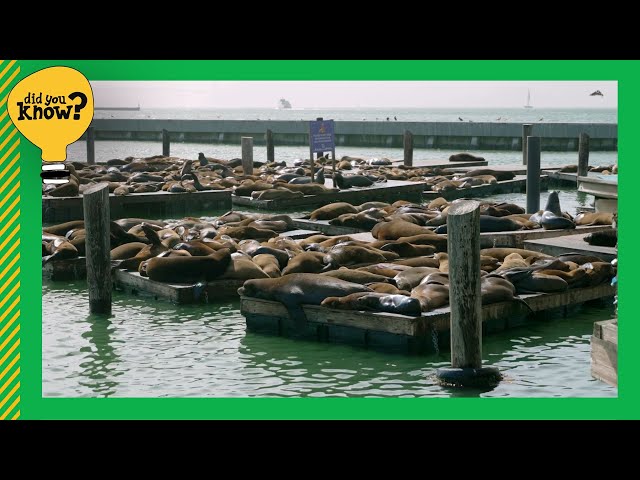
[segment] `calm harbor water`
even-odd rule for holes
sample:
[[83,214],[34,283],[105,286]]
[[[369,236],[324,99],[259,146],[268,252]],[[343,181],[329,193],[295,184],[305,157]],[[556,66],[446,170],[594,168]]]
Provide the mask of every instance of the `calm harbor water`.
[[[617,389],[591,378],[589,338],[595,321],[610,319],[614,306],[586,307],[566,318],[557,317],[484,338],[483,361],[498,366],[507,378],[491,392],[452,392],[436,385],[432,379],[436,368],[449,364],[449,352],[438,355],[407,355],[374,351],[355,346],[285,339],[247,332],[237,299],[203,305],[177,306],[168,302],[114,292],[113,316],[106,320],[89,315],[86,282],[54,282],[43,280],[43,395],[49,397],[313,397],[325,396],[366,397],[445,397],[454,395],[496,397],[616,397]],[[96,118],[153,118],[306,119],[322,116],[339,120],[372,120],[394,114],[387,110],[301,110],[146,111],[135,112],[96,111]],[[411,111],[396,112],[402,121],[454,121],[458,115],[478,121],[515,121],[594,122],[617,123],[616,110],[525,110]],[[97,141],[95,154],[98,161],[129,156],[147,156],[161,153],[161,142],[119,142]],[[172,155],[196,159],[198,152],[221,158],[240,157],[240,145],[171,144]],[[402,158],[402,149],[340,147],[335,155]],[[560,188],[562,209],[574,213],[577,207],[590,206],[593,198],[570,188]],[[520,152],[473,151],[489,160],[489,165],[521,164]],[[577,152],[542,152],[542,165],[577,163]],[[290,161],[307,155],[306,147],[276,147],[276,159]],[[415,165],[426,159],[446,160],[453,150],[415,150]],[[617,163],[617,152],[591,152],[591,165]],[[68,159],[85,161],[85,142],[76,142],[68,147]],[[521,194],[508,194],[491,197],[524,205],[525,197]],[[254,159],[265,160],[265,147],[255,147]],[[193,211],[194,215],[215,216],[224,212]],[[548,192],[541,193],[541,205],[545,204]]]

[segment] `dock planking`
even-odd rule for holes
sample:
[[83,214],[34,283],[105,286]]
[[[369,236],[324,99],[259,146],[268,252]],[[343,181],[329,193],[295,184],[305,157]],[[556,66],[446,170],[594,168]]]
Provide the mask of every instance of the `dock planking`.
[[42,273],[43,277],[54,281],[64,281],[86,279],[86,257],[77,257],[77,258],[61,260],[56,260],[45,263],[42,267]]
[[[201,191],[189,193],[174,193],[163,191],[148,193],[135,193],[122,196],[109,194],[109,204],[112,219],[136,216],[147,218],[166,218],[191,215],[194,210],[200,211],[207,210],[229,210],[232,206],[230,190],[215,190],[213,191]],[[42,196],[42,223],[59,223],[83,218],[83,195],[73,197],[58,197]]]
[[[277,210],[300,209],[300,207],[319,207],[334,202],[346,202],[354,204],[359,204],[369,201],[393,202],[397,200],[420,201],[424,187],[424,182],[413,182],[389,180],[385,182],[376,183],[369,187],[359,187],[318,195],[306,195],[300,198],[292,199],[258,200],[248,197],[232,195],[232,201],[233,205],[273,211]],[[327,179],[325,186],[332,188],[331,179]]]
[[[462,198],[473,198],[497,194],[510,193],[522,193],[526,191],[526,176],[522,175],[516,175],[515,179],[500,181],[494,184],[489,184],[474,186],[469,188],[444,191],[439,192],[431,191],[423,191],[423,200],[428,201],[441,197],[449,201]],[[540,189],[545,192],[548,188],[549,178],[545,175],[540,175]]]
[[141,293],[152,296],[156,299],[163,299],[178,304],[207,303],[219,299],[237,296],[237,290],[243,285],[244,280],[223,279],[199,283],[168,283],[155,281],[141,275],[137,272],[130,272],[116,268],[113,274],[114,289],[135,295]]
[[584,239],[587,233],[575,233],[567,235],[551,238],[531,239],[524,241],[524,248],[556,256],[572,252],[588,255],[594,255],[599,257],[606,261],[610,261],[617,257],[617,255],[615,247],[590,246]]
[[617,319],[607,320],[608,321],[595,322],[593,334],[591,338],[591,375],[595,378],[613,386],[618,386],[618,324]]
[[[312,305],[303,306],[308,321],[304,333],[297,334],[286,309],[281,303],[248,297],[241,297],[241,313],[245,316],[247,329],[284,336],[299,336],[324,341],[342,343],[353,343],[372,348],[397,349],[406,353],[430,353],[449,349],[450,307],[440,308],[415,317],[387,313],[341,310]],[[577,307],[584,303],[613,297],[616,289],[607,283],[592,287],[570,290],[558,293],[521,295],[535,313],[531,314],[520,302],[504,302],[482,306],[483,326],[483,335],[518,327],[532,320],[546,320],[552,312],[566,315],[570,307]],[[433,338],[437,338],[437,350]]]

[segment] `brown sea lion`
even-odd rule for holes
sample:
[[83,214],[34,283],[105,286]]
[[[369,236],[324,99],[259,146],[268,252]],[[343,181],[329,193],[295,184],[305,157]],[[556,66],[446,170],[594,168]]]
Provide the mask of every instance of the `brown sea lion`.
[[139,253],[147,244],[140,242],[130,242],[116,247],[111,250],[110,255],[111,260],[122,260],[133,257]]
[[517,253],[513,253],[506,256],[502,262],[502,264],[495,270],[498,272],[506,270],[511,268],[522,267],[527,267],[529,266],[521,255]]
[[64,238],[57,238],[42,244],[48,255],[42,256],[42,264],[54,261],[75,258],[79,256],[77,248]]
[[553,258],[552,256],[535,251],[528,250],[524,249],[512,248],[508,248],[492,248],[482,249],[480,252],[481,255],[489,256],[495,258],[500,261],[503,261],[506,256],[515,253],[519,254],[523,258],[528,258],[532,257],[536,259],[548,259]]
[[613,213],[607,212],[599,212],[595,213],[582,213],[578,214],[575,218],[575,225],[612,225],[613,221]]
[[270,254],[258,254],[252,257],[253,262],[257,265],[271,278],[277,278],[281,276],[281,271],[279,263],[276,257]]
[[410,291],[415,287],[428,275],[440,271],[436,268],[428,267],[413,267],[397,274],[394,278],[397,287],[402,290]]
[[465,175],[471,177],[475,176],[479,176],[490,175],[494,177],[499,181],[511,180],[515,177],[515,173],[511,171],[506,171],[496,170],[488,168],[482,168],[478,169],[470,170]]
[[222,235],[226,235],[237,240],[246,239],[253,239],[261,241],[264,241],[279,235],[278,233],[272,230],[257,228],[248,226],[238,227],[221,226],[218,231],[217,239]]
[[405,290],[401,290],[389,283],[373,282],[375,283],[364,284],[377,293],[396,294],[409,296],[410,292]]
[[436,283],[422,283],[411,289],[411,297],[417,299],[420,304],[422,312],[427,312],[446,305],[449,303],[449,289],[448,285]]
[[237,253],[231,255],[231,260],[224,272],[219,278],[224,279],[244,280],[264,278],[269,278],[269,275],[265,272],[249,257],[243,254]]
[[328,269],[324,261],[324,254],[319,252],[302,252],[304,253],[299,253],[290,259],[286,267],[282,271],[283,276],[296,273],[318,273]]
[[400,237],[397,241],[403,242],[407,242],[416,245],[431,245],[435,246],[438,252],[447,252],[447,235],[440,235],[433,233],[426,233],[424,234],[416,235],[405,237]]
[[395,241],[384,245],[379,249],[386,251],[392,251],[405,258],[426,256],[433,255],[437,249],[431,245],[414,245],[407,242],[399,242]]
[[371,249],[356,245],[337,245],[328,250],[324,257],[324,263],[334,268],[341,266],[353,265],[363,263],[371,263],[384,262],[388,260],[385,255],[374,251]]
[[69,231],[80,228],[84,228],[84,220],[77,220],[75,221],[71,221],[46,227],[42,227],[42,231],[49,233],[53,235],[65,236]]
[[338,279],[321,275],[304,273],[296,273],[279,278],[269,279],[248,280],[238,291],[239,296],[251,297],[280,302],[285,306],[291,319],[295,322],[298,331],[302,330],[307,321],[302,304],[319,305],[328,297],[343,297],[353,293],[362,292],[372,292],[370,288]]
[[337,202],[335,203],[331,203],[312,211],[309,217],[311,221],[320,220],[330,220],[338,217],[344,214],[354,214],[359,212],[358,208],[346,202]]
[[609,230],[605,230],[601,231],[593,232],[583,237],[584,241],[591,245],[597,246],[614,247],[618,244],[618,239],[617,230],[613,229]]
[[439,268],[439,261],[432,257],[428,257],[424,256],[422,257],[418,257],[407,259],[399,260],[395,260],[393,263],[400,265],[412,267],[426,267]]
[[220,250],[209,256],[193,257],[194,256],[164,257],[155,257],[145,261],[145,271],[150,280],[163,282],[190,283],[215,280],[221,276],[231,262],[231,252],[228,250]]
[[361,270],[354,270],[344,267],[339,268],[339,269],[321,273],[323,275],[329,276],[347,281],[364,285],[372,283],[392,283],[392,280],[385,276],[376,274]]
[[403,237],[407,237],[425,234],[432,234],[431,230],[403,220],[393,220],[391,221],[378,223],[371,231],[373,237],[379,240],[397,240]]
[[350,310],[378,311],[410,316],[419,316],[421,313],[419,300],[402,295],[392,295],[374,292],[361,292],[342,297],[327,297],[320,305],[330,308],[334,308]]

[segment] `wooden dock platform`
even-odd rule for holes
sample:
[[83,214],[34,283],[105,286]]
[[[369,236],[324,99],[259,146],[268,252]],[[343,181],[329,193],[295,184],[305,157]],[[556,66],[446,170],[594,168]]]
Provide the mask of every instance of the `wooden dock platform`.
[[[296,209],[300,210],[300,207],[319,207],[334,202],[346,202],[358,205],[368,201],[374,201],[393,202],[397,200],[421,201],[424,182],[413,182],[389,180],[387,182],[377,183],[369,187],[354,188],[318,195],[307,195],[301,198],[293,199],[263,200],[256,200],[249,197],[232,195],[232,205],[273,211],[278,210]],[[332,187],[331,178],[324,184],[328,187]]]
[[[446,160],[432,160],[424,159],[420,160],[414,159],[412,164],[416,168],[423,168],[427,167],[432,168],[466,168],[471,169],[483,167],[488,165],[488,161],[476,161],[454,162]],[[393,159],[394,164],[402,164],[404,160],[402,159]]]
[[608,321],[595,322],[593,334],[591,338],[591,375],[595,378],[613,386],[618,386],[618,368],[617,364],[618,358],[618,324],[617,319],[607,320]]
[[53,261],[48,262],[42,266],[42,273],[43,277],[54,281],[64,281],[84,279],[86,278],[86,257],[78,257],[72,259]]
[[294,225],[298,228],[312,230],[328,235],[345,235],[359,233],[367,230],[352,227],[333,225],[329,224],[329,220],[320,220],[314,221],[307,219],[292,219]]
[[179,304],[208,303],[223,298],[237,297],[237,289],[244,284],[244,280],[236,280],[224,279],[195,284],[181,283],[167,283],[154,281],[142,276],[137,272],[130,272],[114,268],[112,277],[114,288],[135,295],[141,293],[152,296],[156,299],[164,299]]
[[541,169],[541,174],[549,177],[553,182],[575,186],[577,181],[577,173],[560,172],[555,170]]
[[[440,308],[417,317],[375,312],[341,310],[312,305],[303,306],[308,321],[304,332],[298,333],[284,306],[278,302],[246,297],[241,297],[241,313],[245,316],[247,328],[256,331],[284,336],[299,336],[326,342],[351,343],[367,347],[399,350],[405,353],[432,352],[449,349],[450,307]],[[567,314],[570,307],[576,307],[583,303],[613,297],[617,289],[607,283],[592,287],[570,290],[558,293],[521,295],[534,312],[544,312],[544,315],[532,314],[520,302],[505,302],[482,306],[484,335],[520,326],[531,320],[547,320],[551,313]]]
[[572,252],[588,255],[594,255],[599,257],[606,261],[610,261],[617,257],[617,255],[615,247],[609,247],[593,246],[584,241],[584,238],[587,233],[582,233],[583,230],[577,230],[581,233],[577,233],[549,238],[543,238],[535,240],[531,239],[524,240],[524,248],[556,256]]
[[[428,201],[441,197],[447,200],[453,200],[461,198],[474,198],[496,194],[511,193],[521,193],[526,192],[526,175],[516,175],[515,179],[509,180],[501,181],[494,184],[480,185],[464,189],[449,190],[444,192],[423,191],[423,200]],[[548,188],[549,178],[545,175],[541,175],[540,180],[540,190],[545,192]]]
[[[193,215],[194,211],[230,210],[232,206],[230,190],[217,190],[213,191],[202,191],[190,193],[173,193],[162,191],[150,193],[137,193],[121,196],[110,194],[109,198],[110,212],[113,219],[136,216],[144,218],[167,218]],[[59,223],[83,218],[83,197],[82,195],[75,197],[58,197],[42,196],[42,223]]]
[[[517,175],[526,175],[527,171],[527,166],[520,163],[515,163],[511,164],[493,165],[489,165],[486,167],[498,171],[508,171],[512,172]],[[467,172],[472,170],[477,167],[457,166],[452,166],[448,168],[453,172]],[[541,166],[541,170],[552,171],[556,171],[564,167],[564,165],[554,165],[546,164]]]

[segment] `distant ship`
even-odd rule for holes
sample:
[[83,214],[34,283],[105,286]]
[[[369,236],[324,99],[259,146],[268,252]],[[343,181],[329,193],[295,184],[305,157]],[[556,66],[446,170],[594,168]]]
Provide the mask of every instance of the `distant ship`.
[[527,102],[525,106],[524,104],[524,108],[533,108],[533,107],[530,103],[530,90],[528,90],[527,98]]
[[291,109],[292,107],[290,102],[283,98],[281,98],[278,103],[278,109]]
[[138,104],[137,107],[96,107],[93,109],[98,110],[109,110],[114,111],[112,110],[131,111],[139,111],[140,109],[140,104]]

